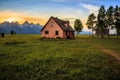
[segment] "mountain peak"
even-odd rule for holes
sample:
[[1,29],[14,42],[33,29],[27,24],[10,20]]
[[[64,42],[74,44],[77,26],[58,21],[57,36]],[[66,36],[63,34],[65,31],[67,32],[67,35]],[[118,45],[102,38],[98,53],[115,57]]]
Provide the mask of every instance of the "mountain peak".
[[2,32],[6,33],[10,33],[11,30],[15,31],[17,34],[38,34],[42,32],[40,32],[42,28],[42,26],[41,25],[37,25],[37,24],[30,23],[27,21],[26,21],[22,24],[17,23],[19,22],[11,22],[13,23],[8,22],[4,22],[0,24],[0,34]]
[[30,24],[28,23],[30,22],[26,21],[22,24]]

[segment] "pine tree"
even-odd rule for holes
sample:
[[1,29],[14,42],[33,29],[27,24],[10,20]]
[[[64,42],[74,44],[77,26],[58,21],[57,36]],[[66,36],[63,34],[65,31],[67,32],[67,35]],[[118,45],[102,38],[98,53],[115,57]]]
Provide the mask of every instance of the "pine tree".
[[88,29],[92,29],[92,38],[93,36],[93,32],[95,21],[96,16],[92,13],[92,14],[89,15],[86,25],[87,25]]
[[109,31],[112,26],[113,26],[113,20],[114,22],[113,17],[113,15],[114,11],[113,6],[111,6],[107,9],[106,14],[106,19],[105,24],[108,29],[108,38],[110,38]]
[[105,14],[106,12],[104,6],[101,6],[99,10],[99,11],[97,19],[97,26],[98,24],[97,29],[100,30],[101,39],[102,38],[104,38],[104,34],[105,26]]
[[118,36],[120,32],[120,7],[116,6],[114,16],[114,22],[117,34],[116,37],[118,40]]

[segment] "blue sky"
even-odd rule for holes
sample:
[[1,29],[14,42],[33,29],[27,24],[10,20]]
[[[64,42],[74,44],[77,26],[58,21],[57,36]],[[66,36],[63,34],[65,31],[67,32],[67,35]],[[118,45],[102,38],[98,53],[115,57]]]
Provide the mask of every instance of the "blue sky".
[[81,19],[81,22],[82,20],[84,27],[86,22],[88,16],[89,16],[90,13],[94,13],[97,14],[98,10],[101,5],[103,5],[107,8],[112,5],[113,6],[115,7],[116,5],[120,6],[120,0],[0,0],[0,15],[1,13],[0,17],[1,19],[0,21],[4,21],[8,19],[6,18],[16,18],[13,20],[19,21],[20,23],[20,19],[22,21],[27,20],[33,22],[31,21],[35,22],[35,21],[40,23],[44,25],[47,20],[48,20],[50,16],[54,16],[62,19],[69,20],[70,20],[70,21],[73,26],[74,19],[79,18],[77,19]]

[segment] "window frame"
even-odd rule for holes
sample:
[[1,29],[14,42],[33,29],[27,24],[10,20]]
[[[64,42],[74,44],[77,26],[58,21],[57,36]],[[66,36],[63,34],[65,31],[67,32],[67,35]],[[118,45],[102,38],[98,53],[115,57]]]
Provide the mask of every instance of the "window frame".
[[48,33],[49,35],[49,31],[45,31],[46,36]]
[[59,35],[59,31],[55,31],[55,35]]
[[50,22],[50,27],[53,27],[54,26],[54,22]]

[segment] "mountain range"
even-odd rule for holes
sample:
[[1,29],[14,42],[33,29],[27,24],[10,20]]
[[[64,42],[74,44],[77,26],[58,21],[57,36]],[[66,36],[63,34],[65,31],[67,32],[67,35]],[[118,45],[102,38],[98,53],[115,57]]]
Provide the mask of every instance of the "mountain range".
[[40,34],[41,32],[42,26],[38,23],[36,24],[30,23],[27,21],[26,21],[22,24],[17,23],[19,22],[10,22],[12,23],[8,22],[4,22],[0,24],[0,33],[7,33],[8,34],[12,31],[13,31],[17,34]]

